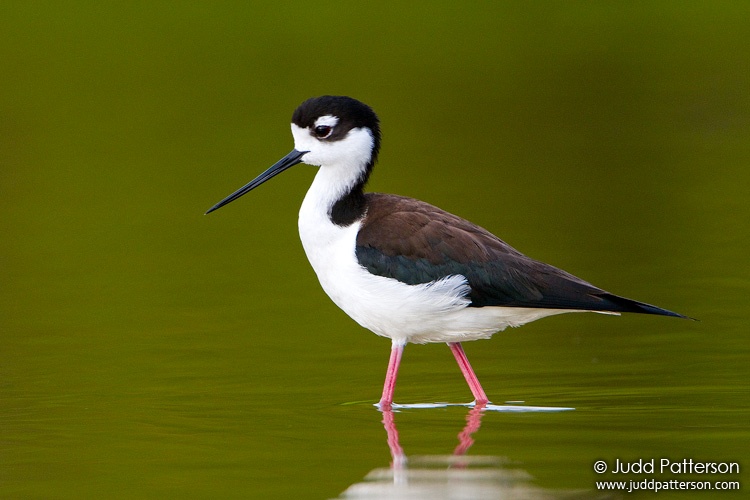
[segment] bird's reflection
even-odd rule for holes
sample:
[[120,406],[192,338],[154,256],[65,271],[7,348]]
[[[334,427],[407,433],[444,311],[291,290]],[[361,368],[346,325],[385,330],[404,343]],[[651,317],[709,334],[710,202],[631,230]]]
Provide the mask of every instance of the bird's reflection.
[[[387,441],[392,457],[392,469],[397,470],[406,468],[406,457],[400,443],[398,431],[396,427],[394,413],[391,409],[382,412],[383,417],[382,422],[387,434]],[[460,457],[464,455],[472,445],[474,441],[472,434],[479,430],[483,413],[484,405],[477,405],[470,409],[466,417],[467,422],[464,428],[458,435],[459,443],[456,447],[451,457]],[[450,460],[456,465],[461,464],[458,461]]]
[[466,454],[474,443],[474,436],[480,429],[483,417],[488,409],[486,405],[470,405],[466,418],[466,424],[458,434],[458,443],[450,455],[407,456],[401,446],[396,421],[398,410],[382,410],[382,423],[385,429],[392,460],[389,468],[376,468],[366,475],[363,481],[352,485],[339,498],[370,499],[378,498],[409,499],[484,499],[511,498],[518,499],[603,498],[584,491],[568,491],[548,490],[532,485],[532,476],[522,469],[511,466],[510,460],[496,456],[474,456]]

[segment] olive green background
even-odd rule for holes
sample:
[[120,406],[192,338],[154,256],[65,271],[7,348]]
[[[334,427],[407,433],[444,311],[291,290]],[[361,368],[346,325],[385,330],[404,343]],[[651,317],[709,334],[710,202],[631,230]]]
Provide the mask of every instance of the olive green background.
[[[288,119],[305,98],[326,93],[351,95],[373,106],[383,122],[383,150],[369,188],[421,198],[484,226],[528,255],[561,267],[610,291],[694,316],[701,322],[646,316],[570,315],[550,318],[464,346],[491,400],[576,408],[564,413],[487,413],[469,454],[505,457],[535,478],[530,483],[543,490],[594,489],[596,479],[593,462],[667,458],[750,463],[750,384],[748,322],[750,287],[750,5],[745,2],[37,2],[5,1],[0,10],[0,498],[331,498],[391,461],[380,414],[372,406],[380,394],[390,343],[360,328],[327,300],[306,260],[296,233],[296,213],[315,168],[301,165],[209,217],[202,213],[292,149]],[[467,402],[471,396],[445,345],[407,346],[396,393],[397,402]],[[464,408],[406,410],[394,415],[407,456],[450,454],[467,415]],[[749,483],[744,469],[741,474],[711,478]]]

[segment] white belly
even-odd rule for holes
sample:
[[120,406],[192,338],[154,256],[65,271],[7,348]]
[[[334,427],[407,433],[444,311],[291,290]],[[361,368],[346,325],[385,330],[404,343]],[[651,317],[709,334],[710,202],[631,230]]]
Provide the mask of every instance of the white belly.
[[312,202],[308,193],[299,213],[299,231],[304,250],[324,290],[336,305],[362,326],[397,343],[455,342],[485,338],[509,326],[517,326],[547,316],[573,311],[565,310],[504,307],[467,307],[470,301],[467,297],[470,290],[464,276],[456,275],[426,284],[408,285],[394,279],[372,275],[357,262],[355,251],[357,232],[360,226],[358,222],[346,227],[337,226]]

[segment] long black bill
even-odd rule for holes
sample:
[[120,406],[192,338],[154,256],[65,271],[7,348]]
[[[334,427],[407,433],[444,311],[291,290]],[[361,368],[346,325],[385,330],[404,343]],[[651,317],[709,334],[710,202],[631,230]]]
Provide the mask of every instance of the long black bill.
[[253,180],[209,209],[205,214],[208,214],[237,199],[283,171],[301,162],[301,157],[308,152],[294,149],[292,151]]

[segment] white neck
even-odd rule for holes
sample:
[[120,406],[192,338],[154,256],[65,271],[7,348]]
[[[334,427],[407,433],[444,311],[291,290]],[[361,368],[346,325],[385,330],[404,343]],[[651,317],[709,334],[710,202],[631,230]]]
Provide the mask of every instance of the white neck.
[[360,182],[372,157],[372,151],[374,144],[373,135],[369,128],[353,128],[343,139],[331,142],[321,141],[311,135],[309,129],[292,124],[292,132],[295,142],[295,149],[308,152],[301,158],[303,162],[320,168],[304,200],[302,210],[311,210],[318,211],[323,214],[328,214],[334,203],[350,192],[355,185]]

